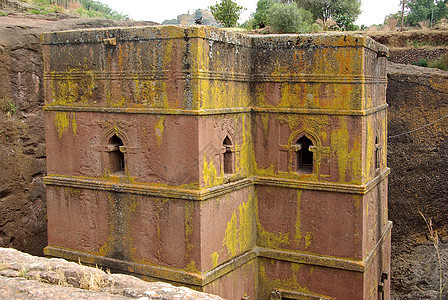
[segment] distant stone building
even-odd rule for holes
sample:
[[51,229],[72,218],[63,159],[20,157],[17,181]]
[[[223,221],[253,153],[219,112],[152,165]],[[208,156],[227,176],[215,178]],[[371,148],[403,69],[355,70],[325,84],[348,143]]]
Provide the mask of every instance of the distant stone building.
[[386,48],[367,37],[341,34],[321,35],[280,35],[250,36],[204,26],[188,27],[161,26],[73,31],[45,34],[42,38],[45,65],[47,162],[48,244],[45,254],[133,273],[150,280],[162,280],[191,287],[230,299],[389,299],[390,234],[391,226],[387,216],[386,111]]

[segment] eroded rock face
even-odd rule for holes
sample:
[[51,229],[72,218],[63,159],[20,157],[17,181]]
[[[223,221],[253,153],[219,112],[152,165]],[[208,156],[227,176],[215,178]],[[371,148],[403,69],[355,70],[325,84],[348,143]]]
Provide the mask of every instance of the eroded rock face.
[[45,207],[45,190],[42,182],[42,178],[45,171],[45,144],[42,106],[43,104],[41,88],[42,68],[42,60],[39,50],[37,31],[21,28],[20,25],[0,24],[0,107],[0,209],[2,213],[0,217],[0,245],[18,248],[31,253],[40,254],[46,242]]
[[167,283],[155,282],[147,282],[128,275],[112,274],[103,271],[97,268],[93,268],[66,261],[62,259],[50,259],[32,256],[14,249],[0,248],[0,299],[15,299],[19,294],[21,299],[136,299],[210,299],[223,299],[214,295],[199,292],[183,287],[175,287]]
[[[446,261],[448,253],[446,247],[448,223],[445,221],[448,210],[446,203],[446,194],[448,183],[448,142],[447,138],[448,112],[448,72],[421,67],[389,64],[388,75],[387,101],[389,105],[388,116],[388,165],[391,169],[389,180],[389,215],[394,224],[392,235],[392,280],[393,294],[399,299],[434,299],[439,289],[439,274],[436,250],[428,238],[428,231],[426,223],[419,213],[419,209],[428,219],[432,219],[434,229],[438,231],[440,239],[439,246],[443,275],[448,273]],[[442,119],[431,125],[425,126],[439,119]],[[413,130],[417,130],[408,134],[402,134]]]
[[11,17],[0,17],[0,212],[0,246],[13,247],[37,255],[42,255],[43,248],[47,245],[46,228],[46,209],[45,190],[42,182],[46,169],[45,138],[44,133],[42,79],[43,65],[39,35],[43,32],[81,28],[116,26],[147,25],[156,24],[152,22],[116,22],[108,20],[94,19],[69,19],[57,21],[52,21],[15,15]]

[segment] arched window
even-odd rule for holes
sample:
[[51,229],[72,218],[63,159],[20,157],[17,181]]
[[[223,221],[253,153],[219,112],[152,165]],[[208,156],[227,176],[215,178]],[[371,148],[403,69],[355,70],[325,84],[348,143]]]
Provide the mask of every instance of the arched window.
[[122,151],[123,142],[122,141],[117,135],[113,135],[109,140],[107,147],[107,151],[109,152],[109,168],[111,173],[114,174],[118,174],[123,173],[124,175],[125,167],[124,154]]
[[299,173],[312,173],[313,171],[313,154],[310,150],[310,149],[313,145],[312,141],[305,136],[301,136],[303,137],[299,138],[294,146],[296,153],[296,171]]
[[223,156],[223,169],[225,174],[232,174],[234,171],[233,156],[232,147],[232,143],[229,137],[227,136],[226,136],[223,142],[224,153]]

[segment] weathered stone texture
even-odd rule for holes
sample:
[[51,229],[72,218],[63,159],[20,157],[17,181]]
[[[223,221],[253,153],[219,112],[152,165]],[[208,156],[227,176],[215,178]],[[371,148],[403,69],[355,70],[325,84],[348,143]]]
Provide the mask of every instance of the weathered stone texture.
[[[448,110],[448,73],[443,71],[413,66],[407,66],[389,63],[387,101],[389,105],[388,116],[389,137],[388,142],[388,160],[391,171],[389,183],[389,215],[394,224],[392,235],[392,279],[393,293],[401,299],[410,299],[432,297],[438,289],[438,273],[435,248],[428,244],[428,230],[419,210],[429,219],[432,219],[434,228],[438,231],[441,242],[439,243],[442,257],[443,274],[447,273],[446,254],[445,243],[448,239],[446,217],[448,213],[448,208],[446,204],[448,180],[448,142],[447,138]],[[426,127],[426,125],[444,117],[446,118]],[[414,130],[415,132],[395,137],[397,135]],[[432,261],[427,264],[421,262],[427,260]]]
[[199,292],[183,287],[175,287],[167,283],[155,282],[147,282],[129,275],[113,274],[105,272],[100,269],[80,265],[73,262],[68,262],[63,259],[50,259],[32,256],[18,251],[14,249],[0,248],[0,299],[7,299],[79,299],[157,299],[161,300],[182,299],[223,299],[218,296]]
[[[125,271],[218,293],[229,299],[253,298],[268,299],[272,293],[281,293],[285,298],[327,296],[351,299],[375,299],[382,273],[389,273],[391,225],[387,216],[386,109],[386,48],[366,37],[344,34],[252,36],[205,26],[155,26],[59,32],[42,36],[44,60],[45,112],[48,165],[47,186],[49,245],[45,250],[46,255],[100,264]],[[389,284],[386,280],[384,296],[388,298]]]
[[0,18],[0,212],[0,246],[13,247],[40,256],[47,243],[46,232],[46,201],[45,190],[42,179],[46,172],[46,163],[43,106],[43,62],[39,37],[40,33],[49,31],[80,28],[114,26],[128,26],[142,23],[134,22],[116,22],[108,20],[92,19],[74,19],[58,21],[51,21],[18,16]]

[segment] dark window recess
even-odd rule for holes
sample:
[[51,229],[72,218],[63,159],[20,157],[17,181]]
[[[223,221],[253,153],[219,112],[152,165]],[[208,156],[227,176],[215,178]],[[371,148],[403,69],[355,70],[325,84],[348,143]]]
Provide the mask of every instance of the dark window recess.
[[116,173],[121,174],[119,173],[124,173],[125,169],[124,157],[124,153],[120,150],[123,145],[122,141],[117,135],[113,135],[109,140],[108,144],[107,149],[109,153],[109,168],[111,173]]
[[310,147],[313,146],[313,145],[310,139],[309,139],[305,136],[304,136],[297,140],[297,141],[295,145],[296,153],[296,161],[297,169],[296,171],[300,173],[312,173],[313,171],[313,153],[310,151]]
[[223,155],[223,165],[224,173],[227,174],[231,174],[234,172],[233,167],[233,160],[232,143],[229,137],[227,135],[223,142],[223,146],[225,149],[225,151]]
[[380,151],[380,147],[378,137],[376,137],[375,140],[375,155],[374,160],[375,158],[374,166],[375,164],[375,169],[379,169],[380,167],[380,155],[381,155]]

